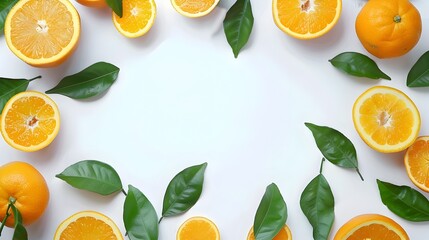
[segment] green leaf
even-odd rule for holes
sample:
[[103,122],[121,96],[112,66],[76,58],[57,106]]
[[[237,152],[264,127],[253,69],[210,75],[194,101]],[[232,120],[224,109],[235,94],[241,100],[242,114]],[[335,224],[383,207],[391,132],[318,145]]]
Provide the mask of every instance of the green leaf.
[[253,28],[254,19],[252,11],[251,4],[250,0],[237,0],[235,4],[231,7],[227,13],[223,23],[225,33],[227,40],[233,51],[235,58],[237,58],[240,51],[247,43]]
[[152,204],[140,190],[136,188],[131,185],[129,185],[128,193],[125,200],[124,206],[123,219],[126,231],[128,236],[130,240],[158,240],[158,219],[157,214]]
[[99,161],[93,160],[85,160],[74,164],[68,167],[61,173],[55,176],[65,181],[72,186],[76,188],[89,191],[103,195],[108,195],[122,190],[122,183],[120,178],[117,172],[109,165],[105,163]]
[[120,69],[112,64],[103,62],[99,62],[92,65],[85,69],[80,72],[70,76],[63,78],[58,85],[51,89],[45,92],[48,94],[60,94],[75,99],[84,99],[96,96],[108,90],[111,86],[116,80]]
[[329,61],[333,66],[346,73],[354,76],[361,77],[365,77],[373,79],[378,79],[383,78],[381,79],[391,80],[391,78],[379,69],[377,65],[373,60],[366,56],[362,54],[355,52],[345,52],[338,55]]
[[400,217],[410,221],[416,222],[429,221],[429,202],[427,198],[419,192],[407,186],[399,186],[386,182],[381,181],[377,179],[377,183],[383,204],[387,206],[391,211]]
[[207,163],[190,167],[185,169],[179,173],[172,179],[167,188],[164,197],[162,215],[164,217],[174,216],[188,211],[191,207],[195,205],[201,195],[204,181],[204,175]]
[[15,204],[11,204],[11,208],[14,216],[14,233],[12,239],[13,240],[26,240],[28,239],[28,235],[26,230],[22,223],[22,216],[18,209],[13,205]]
[[276,184],[273,183],[268,186],[256,212],[253,226],[255,238],[257,240],[272,240],[283,227],[287,219],[287,207],[285,202]]
[[1,0],[0,3],[0,34],[4,33],[4,26],[6,18],[8,14],[11,9],[18,1],[19,0]]
[[428,51],[421,56],[411,69],[407,77],[407,86],[410,87],[425,87],[429,86],[429,51]]
[[312,180],[306,187],[303,192],[300,199],[300,205],[303,212],[309,221],[313,228],[313,236],[314,240],[327,240],[329,236],[334,220],[334,197],[328,182],[323,175],[324,174],[320,174]]
[[39,78],[41,78],[41,76],[39,76],[32,79],[18,79],[0,78],[0,115],[7,101],[15,95],[21,92],[26,91],[29,84],[32,80]]
[[317,146],[325,158],[332,163],[340,167],[347,168],[354,168],[357,172],[363,181],[363,179],[358,168],[357,154],[354,146],[352,142],[345,136],[340,132],[332,128],[324,126],[320,126],[310,123],[304,123],[311,131],[314,137]]
[[111,9],[115,12],[115,14],[122,18],[123,14],[123,9],[122,0],[106,0],[106,2]]

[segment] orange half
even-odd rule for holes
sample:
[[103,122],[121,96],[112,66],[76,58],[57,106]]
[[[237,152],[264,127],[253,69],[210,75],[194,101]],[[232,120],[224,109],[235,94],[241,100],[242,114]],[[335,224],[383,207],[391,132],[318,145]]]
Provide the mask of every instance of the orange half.
[[[284,225],[284,226],[279,232],[272,240],[292,240],[292,235],[290,230],[288,226],[286,225]],[[247,238],[247,240],[255,240],[254,232],[252,227],[249,232]]]
[[410,178],[415,185],[424,191],[429,192],[429,136],[424,136],[416,139],[412,146],[409,147],[405,155],[404,161],[407,173]]
[[118,16],[113,11],[113,21],[116,28],[121,34],[129,38],[136,38],[144,35],[150,30],[154,23],[156,16],[156,5],[154,0],[123,0],[123,14],[122,18]]
[[216,225],[210,220],[204,217],[192,217],[183,223],[180,227],[178,231],[176,236],[176,240],[220,240],[220,236],[219,231]]
[[210,13],[216,7],[220,0],[171,0],[171,2],[175,10],[182,15],[188,17],[192,18],[201,17],[206,15]]

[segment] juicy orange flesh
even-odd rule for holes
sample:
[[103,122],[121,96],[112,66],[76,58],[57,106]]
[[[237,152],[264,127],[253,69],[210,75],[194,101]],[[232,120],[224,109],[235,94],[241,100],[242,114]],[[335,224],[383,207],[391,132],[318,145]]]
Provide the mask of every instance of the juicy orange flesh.
[[300,34],[316,33],[326,28],[335,18],[338,6],[337,0],[278,0],[277,5],[278,12],[278,16],[280,20],[282,25],[288,28],[293,32]]
[[[285,228],[282,228],[279,232],[272,240],[290,240],[287,232],[286,232]],[[255,240],[254,234],[252,230],[252,233],[249,239],[247,240]]]
[[362,240],[366,239],[377,240],[401,240],[401,237],[393,231],[389,229],[385,226],[380,224],[369,224],[371,225],[361,227],[355,231],[352,235],[347,238],[347,240]]
[[147,25],[153,14],[152,12],[152,8],[151,4],[149,0],[123,0],[123,17],[121,18],[115,15],[115,19],[120,25],[123,30],[131,33],[135,33],[141,30]]
[[33,145],[37,145],[47,140],[49,136],[54,132],[57,123],[54,118],[55,112],[52,106],[48,104],[42,98],[31,96],[33,97],[23,97],[17,100],[13,103],[11,108],[7,111],[5,119],[5,129],[8,136],[11,139],[17,144],[22,146],[29,147]]
[[185,240],[215,240],[216,238],[216,231],[210,223],[206,221],[199,220],[195,220],[187,223],[181,230],[179,234],[180,239]]
[[429,187],[429,142],[425,140],[417,140],[408,151],[408,162],[409,170],[416,181],[421,184]]
[[375,94],[364,102],[359,110],[360,116],[360,122],[366,133],[377,143],[381,145],[394,145],[406,141],[412,133],[412,127],[414,122],[413,115],[411,111],[402,100],[392,94],[386,94],[379,93]]
[[63,240],[78,240],[76,239],[83,240],[116,240],[118,239],[113,230],[111,226],[100,220],[87,216],[89,217],[83,217],[79,218],[75,221],[70,223],[64,230],[61,234],[60,239]]
[[176,5],[183,11],[188,13],[195,14],[207,11],[208,10],[215,4],[215,0],[175,0]]
[[11,20],[11,40],[13,45],[24,55],[33,59],[49,58],[56,55],[69,44],[74,33],[73,21],[71,15],[64,4],[58,1],[46,0],[34,0],[26,3],[14,14]]

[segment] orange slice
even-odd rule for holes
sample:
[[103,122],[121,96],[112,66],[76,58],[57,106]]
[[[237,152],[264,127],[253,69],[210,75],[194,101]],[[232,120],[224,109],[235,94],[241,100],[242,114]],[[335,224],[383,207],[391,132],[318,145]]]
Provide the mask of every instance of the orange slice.
[[410,239],[404,229],[397,223],[391,219],[387,217],[381,215],[373,214],[365,214],[353,218],[346,223],[339,229],[334,238],[334,240],[363,240],[367,239],[380,240],[408,240]]
[[429,136],[424,136],[416,139],[412,146],[408,148],[404,159],[407,172],[409,177],[415,185],[424,191],[429,192]]
[[[292,235],[290,230],[287,225],[284,225],[284,226],[279,232],[272,240],[292,240]],[[253,231],[253,227],[252,227],[249,232],[247,238],[247,240],[255,240],[254,232]]]
[[83,211],[75,214],[63,221],[58,227],[56,231],[54,236],[54,240],[96,240],[123,240],[123,237],[119,229],[115,223],[111,219],[104,215],[100,213],[93,211]]
[[150,30],[154,23],[156,16],[156,5],[154,0],[123,0],[123,14],[122,19],[113,12],[113,21],[116,28],[121,34],[129,38],[136,38],[144,35]]
[[0,121],[1,133],[6,142],[11,146],[19,150],[27,152],[31,152],[39,150],[49,145],[54,140],[58,133],[60,126],[60,115],[57,106],[53,100],[46,95],[42,93],[31,91],[27,91],[18,94],[11,98],[6,104],[3,110]]
[[353,119],[355,127],[361,138],[372,148],[378,151],[387,153],[398,152],[406,149],[414,142],[418,135],[421,123],[419,111],[411,99],[404,93],[394,88],[382,86],[377,86],[369,89],[359,96],[353,107]]
[[106,0],[75,0],[80,4],[89,7],[99,8],[103,8],[108,6],[106,2]]
[[8,46],[15,55],[28,64],[38,67],[50,67],[58,65],[67,59],[76,48],[80,34],[80,18],[78,13],[72,4],[67,0],[20,0],[10,11],[6,19],[4,28],[6,41]]
[[282,31],[293,37],[300,39],[311,39],[319,37],[331,30],[335,25],[340,17],[342,8],[342,0],[273,0],[272,7],[274,22]]
[[219,231],[216,225],[210,220],[204,217],[193,217],[184,222],[180,227],[177,233],[176,240],[220,240],[220,236]]
[[171,2],[175,10],[182,15],[188,17],[192,18],[201,17],[206,15],[213,11],[213,10],[217,5],[219,2],[219,0],[171,0]]

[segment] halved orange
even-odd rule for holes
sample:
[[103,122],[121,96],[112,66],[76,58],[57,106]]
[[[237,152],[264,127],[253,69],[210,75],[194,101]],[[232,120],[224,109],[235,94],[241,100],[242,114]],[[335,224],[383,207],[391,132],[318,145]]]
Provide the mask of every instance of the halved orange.
[[[284,225],[284,226],[279,232],[272,240],[292,240],[292,235],[290,230],[288,226],[286,225]],[[252,227],[249,232],[247,238],[247,240],[255,240],[254,232]]]
[[404,161],[408,176],[412,181],[415,185],[424,191],[429,192],[429,136],[424,136],[417,138],[415,142],[408,149],[405,155]]
[[115,223],[108,217],[98,212],[92,211],[83,211],[75,214],[71,216],[62,222],[58,227],[56,231],[54,236],[54,240],[93,240],[97,239],[102,240],[123,240],[123,237],[119,229]]
[[334,238],[334,240],[363,240],[367,239],[380,240],[410,240],[405,230],[397,223],[391,219],[385,216],[376,214],[364,214],[353,218],[346,223],[339,229]]
[[171,0],[171,2],[175,10],[182,15],[188,17],[192,18],[201,17],[206,15],[213,11],[214,8],[216,7],[220,0]]
[[419,111],[411,99],[404,93],[397,89],[384,86],[377,86],[369,89],[359,96],[354,104],[352,113],[354,125],[361,138],[372,148],[377,151],[387,153],[398,152],[406,149],[414,142],[418,135],[421,123]]
[[72,4],[67,0],[20,0],[10,11],[6,19],[4,28],[6,41],[8,46],[15,55],[25,62],[33,66],[40,67],[50,67],[58,65],[66,60],[76,48],[80,34],[80,16]]
[[192,217],[184,222],[180,227],[178,231],[176,236],[176,240],[220,240],[220,236],[219,231],[216,225],[210,220],[204,217]]
[[273,0],[272,7],[274,21],[277,26],[284,32],[295,38],[302,39],[311,39],[319,37],[330,31],[337,23],[340,17],[342,9],[342,0]]
[[3,110],[0,121],[1,134],[6,142],[11,146],[21,151],[30,152],[36,151],[42,149],[50,144],[58,134],[60,126],[60,114],[57,106],[53,100],[45,94],[33,91],[26,91],[18,94],[11,98],[6,104]]
[[136,38],[144,35],[150,30],[154,23],[156,16],[156,5],[154,0],[123,0],[123,14],[122,18],[118,16],[113,11],[113,21],[116,28],[121,34],[129,38]]

